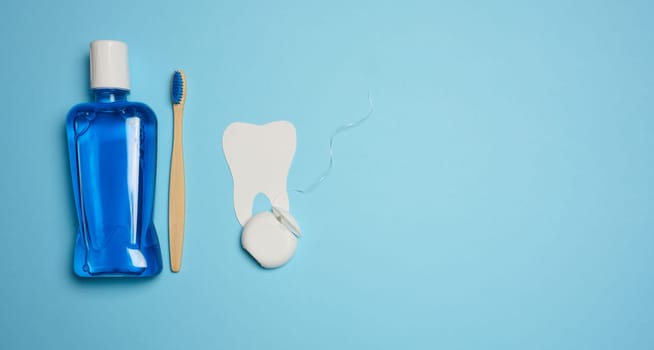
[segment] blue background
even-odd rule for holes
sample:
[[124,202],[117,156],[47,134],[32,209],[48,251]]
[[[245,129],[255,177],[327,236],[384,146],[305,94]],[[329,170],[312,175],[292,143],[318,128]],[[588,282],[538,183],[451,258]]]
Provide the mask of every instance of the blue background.
[[[654,345],[654,88],[654,7],[650,1],[471,1],[452,3],[436,1],[307,2],[303,1],[42,1],[4,0],[0,17],[2,128],[0,204],[0,348],[5,349],[401,349],[652,349]],[[167,265],[167,193],[172,131],[169,85],[173,69],[184,68],[188,79],[185,131],[187,222],[183,269],[147,280],[79,280],[71,273],[76,222],[64,131],[65,114],[72,105],[90,99],[88,80],[88,43],[95,39],[118,39],[129,43],[132,90],[131,100],[147,102],[159,116],[159,146],[155,220]],[[366,115],[368,90],[372,92],[377,111],[365,124],[336,138],[334,171],[324,184],[309,196],[291,195],[291,206],[305,233],[292,263],[275,271],[263,271],[239,248],[239,227],[233,212],[231,178],[221,150],[222,132],[231,121],[265,122],[286,118],[298,127],[298,148],[288,185],[299,188],[312,182],[328,164],[328,137],[336,127]]]

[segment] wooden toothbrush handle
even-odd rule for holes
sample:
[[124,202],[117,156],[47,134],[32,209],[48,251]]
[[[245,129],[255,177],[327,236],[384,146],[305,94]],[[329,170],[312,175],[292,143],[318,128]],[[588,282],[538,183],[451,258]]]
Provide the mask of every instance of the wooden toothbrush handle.
[[169,202],[169,242],[171,270],[179,273],[181,266],[184,236],[185,214],[185,183],[182,134],[183,106],[178,104],[173,106],[174,116],[174,126],[173,145],[170,175]]

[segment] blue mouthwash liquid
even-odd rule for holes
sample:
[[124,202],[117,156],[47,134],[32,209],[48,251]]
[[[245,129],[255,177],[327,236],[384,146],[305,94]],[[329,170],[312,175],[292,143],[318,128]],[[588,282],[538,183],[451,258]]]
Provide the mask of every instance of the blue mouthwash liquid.
[[126,101],[129,90],[129,79],[127,71],[127,48],[124,43],[113,41],[96,41],[91,44],[91,83],[96,101],[77,105],[69,111],[66,124],[73,188],[79,224],[74,256],[74,272],[81,277],[112,276],[150,276],[158,274],[162,268],[162,259],[157,236],[152,219],[155,183],[157,132],[157,120],[152,110],[144,104]]

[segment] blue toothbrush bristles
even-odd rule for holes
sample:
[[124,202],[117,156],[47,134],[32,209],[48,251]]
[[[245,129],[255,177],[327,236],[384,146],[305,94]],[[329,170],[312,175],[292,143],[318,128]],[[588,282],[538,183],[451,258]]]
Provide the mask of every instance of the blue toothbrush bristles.
[[178,104],[181,103],[184,96],[184,80],[181,72],[179,71],[175,71],[174,74],[172,84],[172,100],[174,104]]

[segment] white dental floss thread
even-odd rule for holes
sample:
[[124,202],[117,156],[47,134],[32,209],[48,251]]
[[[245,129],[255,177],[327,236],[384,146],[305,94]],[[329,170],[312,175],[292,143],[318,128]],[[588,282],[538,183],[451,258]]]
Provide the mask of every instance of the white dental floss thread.
[[311,184],[307,187],[303,189],[294,188],[289,190],[301,194],[307,194],[311,192],[324,182],[331,172],[334,164],[334,151],[333,146],[336,136],[343,132],[347,130],[358,126],[364,122],[372,116],[374,109],[372,98],[370,93],[368,93],[369,110],[367,114],[362,118],[353,122],[348,123],[339,127],[331,134],[329,144],[329,164],[327,168],[318,179]]

